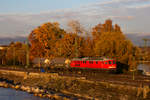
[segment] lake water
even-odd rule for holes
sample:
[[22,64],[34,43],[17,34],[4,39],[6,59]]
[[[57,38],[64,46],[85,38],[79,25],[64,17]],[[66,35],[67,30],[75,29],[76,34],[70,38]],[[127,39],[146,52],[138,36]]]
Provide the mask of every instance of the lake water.
[[139,64],[137,67],[138,70],[142,70],[144,75],[148,75],[149,77],[150,73],[150,65],[146,64]]
[[33,94],[28,94],[27,92],[17,91],[13,89],[7,88],[0,88],[0,100],[48,100],[50,99],[46,99],[38,97],[33,96]]

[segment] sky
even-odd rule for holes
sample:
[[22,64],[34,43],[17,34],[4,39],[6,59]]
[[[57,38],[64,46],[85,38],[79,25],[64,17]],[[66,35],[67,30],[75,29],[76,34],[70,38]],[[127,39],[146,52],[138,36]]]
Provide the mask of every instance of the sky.
[[69,20],[78,20],[85,28],[90,29],[94,26],[100,23],[105,23],[103,22],[107,19],[111,19],[113,20],[113,24],[118,24],[121,26],[122,30],[125,34],[130,33],[139,35],[144,34],[150,34],[150,0],[0,0],[0,37],[7,37],[24,36],[28,36],[33,29],[47,22],[55,22],[55,21],[59,22],[61,27],[66,29],[67,24]]

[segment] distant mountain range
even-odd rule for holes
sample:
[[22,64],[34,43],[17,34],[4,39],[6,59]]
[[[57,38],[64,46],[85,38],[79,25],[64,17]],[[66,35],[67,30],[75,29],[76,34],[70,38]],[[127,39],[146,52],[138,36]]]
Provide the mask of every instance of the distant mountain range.
[[[144,46],[144,43],[143,38],[150,39],[150,34],[125,34],[127,38],[133,42],[134,44],[135,45],[140,46]],[[149,42],[148,40],[147,45],[150,46],[150,41]]]
[[20,41],[21,42],[25,42],[27,39],[27,37],[11,37],[13,38],[9,37],[2,37],[4,38],[0,37],[0,45],[8,45],[12,42]]
[[[150,34],[125,34],[127,38],[128,39],[132,41],[135,45],[139,46],[143,46],[144,45],[144,41],[141,39],[146,38],[150,39]],[[21,42],[25,42],[27,39],[27,37],[23,37],[19,36],[21,37],[12,37],[14,38],[6,37],[2,37],[4,38],[0,37],[0,45],[7,45],[11,43],[12,42],[20,41]],[[149,47],[150,45],[150,41],[149,40],[147,44],[148,44]]]

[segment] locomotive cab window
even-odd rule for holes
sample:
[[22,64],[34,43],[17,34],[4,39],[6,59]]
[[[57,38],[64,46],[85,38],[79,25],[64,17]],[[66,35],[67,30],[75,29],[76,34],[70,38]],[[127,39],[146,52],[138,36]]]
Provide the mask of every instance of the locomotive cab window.
[[107,64],[107,62],[104,63]]
[[80,64],[76,64],[76,66],[80,66]]
[[98,64],[98,61],[96,61],[96,64]]
[[110,60],[109,63],[110,64],[112,64]]
[[113,64],[116,64],[115,60],[114,62],[113,60]]
[[82,62],[86,64],[86,61],[84,61]]

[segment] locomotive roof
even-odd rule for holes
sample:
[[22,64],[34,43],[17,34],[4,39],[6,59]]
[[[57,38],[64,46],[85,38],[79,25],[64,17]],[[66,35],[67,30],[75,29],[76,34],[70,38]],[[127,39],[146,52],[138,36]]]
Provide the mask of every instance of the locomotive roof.
[[103,57],[87,57],[83,58],[73,58],[72,60],[85,61],[89,60],[92,61],[96,61],[94,60],[98,61],[100,60],[101,61],[112,60],[114,59]]

